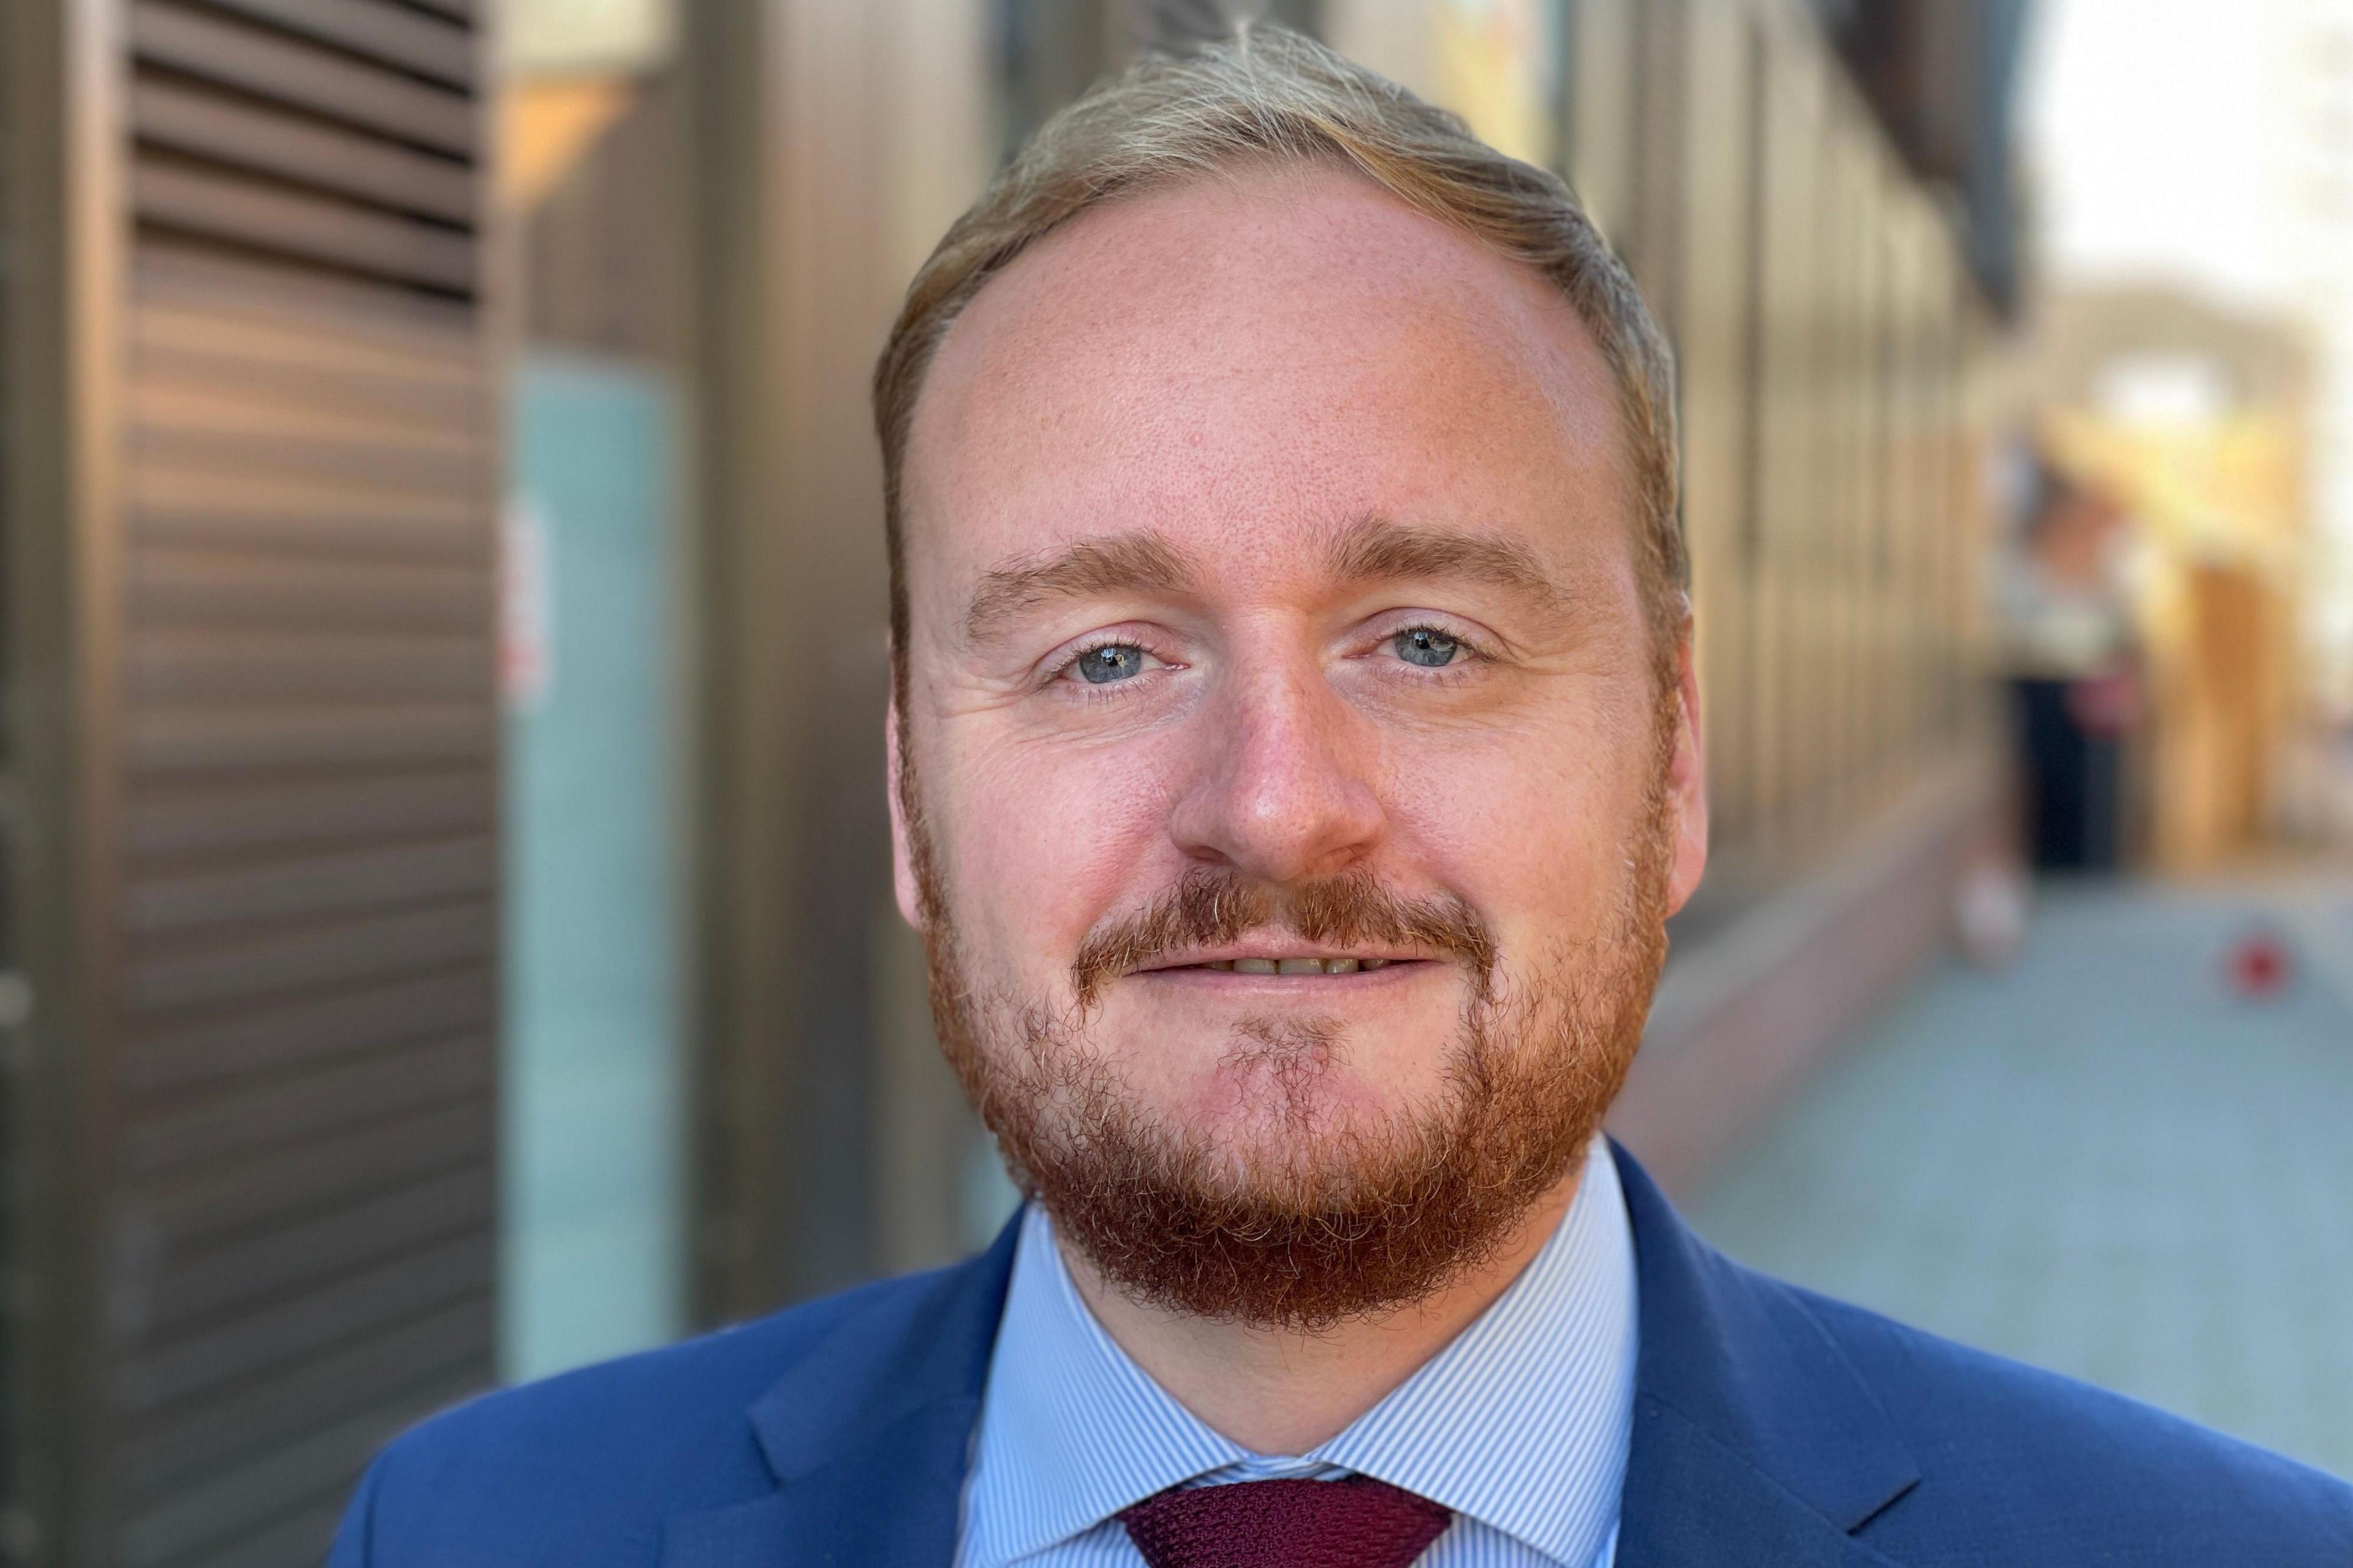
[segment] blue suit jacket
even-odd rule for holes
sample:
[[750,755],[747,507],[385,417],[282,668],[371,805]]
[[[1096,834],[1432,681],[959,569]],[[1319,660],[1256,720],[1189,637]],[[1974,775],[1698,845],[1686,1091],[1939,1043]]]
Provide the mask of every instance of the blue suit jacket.
[[[2185,1568],[2353,1566],[2353,1488],[2113,1395],[1939,1341],[1746,1270],[1699,1242],[1622,1150],[1618,1156],[1636,1246],[1640,1285],[1640,1366],[1618,1557],[1620,1568],[1697,1564],[1843,1565],[2179,1564]],[[1011,1227],[985,1255],[941,1272],[874,1285],[715,1335],[478,1400],[409,1432],[377,1459],[351,1504],[331,1568],[782,1568],[807,1564],[946,1568],[954,1550],[962,1479],[1014,1251]]]

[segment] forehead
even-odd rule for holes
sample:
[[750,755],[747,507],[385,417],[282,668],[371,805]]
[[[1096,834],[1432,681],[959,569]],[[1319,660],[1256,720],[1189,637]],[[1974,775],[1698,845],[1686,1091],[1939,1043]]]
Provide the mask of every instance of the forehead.
[[1268,166],[1106,205],[1061,227],[988,282],[967,307],[935,354],[912,423],[903,479],[909,558],[988,561],[1066,536],[1144,527],[1205,548],[1274,544],[1370,514],[1543,533],[1563,547],[1625,538],[1613,384],[1607,365],[1567,300],[1541,276],[1357,178],[1335,171]]

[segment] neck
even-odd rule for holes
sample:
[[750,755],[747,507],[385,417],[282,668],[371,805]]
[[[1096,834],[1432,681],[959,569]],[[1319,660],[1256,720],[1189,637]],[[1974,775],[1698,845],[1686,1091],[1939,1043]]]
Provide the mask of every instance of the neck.
[[1488,1260],[1420,1300],[1377,1318],[1350,1321],[1321,1332],[1306,1333],[1219,1321],[1136,1302],[1111,1285],[1083,1255],[1057,1240],[1081,1296],[1113,1341],[1159,1385],[1209,1427],[1254,1454],[1301,1455],[1336,1436],[1450,1343],[1509,1286],[1557,1227],[1574,1199],[1586,1162],[1579,1157],[1566,1176],[1524,1215]]

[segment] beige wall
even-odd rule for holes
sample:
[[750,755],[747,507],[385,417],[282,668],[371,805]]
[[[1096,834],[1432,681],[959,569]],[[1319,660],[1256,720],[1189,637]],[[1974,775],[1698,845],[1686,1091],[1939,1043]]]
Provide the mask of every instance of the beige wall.
[[707,981],[703,1118],[706,1310],[722,1316],[952,1250],[955,1173],[971,1125],[908,991],[921,957],[890,903],[881,758],[887,629],[879,466],[865,396],[872,363],[913,267],[991,172],[995,142],[982,0],[772,0],[746,17],[699,13],[697,68],[709,89],[700,153],[705,242],[698,345],[704,395],[705,770],[702,942]]

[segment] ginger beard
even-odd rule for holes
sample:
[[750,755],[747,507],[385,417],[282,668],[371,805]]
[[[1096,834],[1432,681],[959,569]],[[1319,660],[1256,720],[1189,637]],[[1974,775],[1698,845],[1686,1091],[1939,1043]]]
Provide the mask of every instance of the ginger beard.
[[[1414,1304],[1493,1256],[1518,1221],[1580,1158],[1631,1065],[1663,958],[1673,823],[1668,788],[1680,702],[1671,685],[1660,701],[1657,755],[1599,935],[1508,963],[1472,908],[1458,898],[1400,900],[1364,873],[1279,888],[1201,867],[1141,913],[1107,921],[1081,946],[1066,997],[1021,996],[969,972],[910,771],[900,780],[910,847],[925,915],[931,1006],[942,1047],[1018,1184],[1115,1289],[1141,1302],[1219,1321],[1310,1333]],[[1339,1117],[1315,1092],[1315,1079],[1344,1058],[1349,1043],[1338,1021],[1291,1015],[1241,1020],[1223,1066],[1247,1074],[1279,1136],[1213,1142],[1148,1104],[1126,1084],[1089,1032],[1092,1002],[1103,984],[1159,955],[1275,930],[1320,944],[1411,940],[1461,964],[1469,992],[1435,1097],[1376,1119]]]

